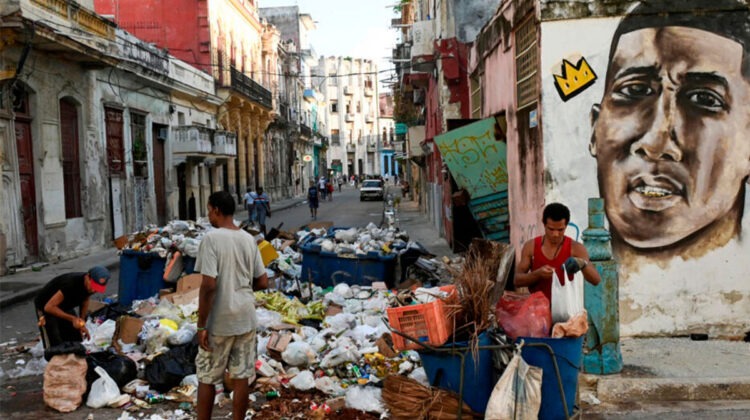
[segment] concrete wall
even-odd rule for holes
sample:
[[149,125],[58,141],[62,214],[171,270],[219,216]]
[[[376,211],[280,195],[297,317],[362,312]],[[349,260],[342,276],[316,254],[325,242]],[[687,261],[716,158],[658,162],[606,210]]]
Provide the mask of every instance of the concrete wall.
[[[712,334],[737,335],[746,330],[750,316],[750,243],[745,237],[750,230],[750,197],[746,194],[750,165],[750,85],[746,70],[743,78],[740,57],[747,57],[747,30],[741,31],[744,16],[724,16],[710,17],[696,13],[678,29],[639,29],[637,25],[649,25],[645,17],[631,19],[634,29],[620,37],[613,65],[609,59],[611,41],[623,16],[547,21],[541,24],[541,73],[546,202],[562,201],[572,208],[572,221],[585,229],[587,222],[586,198],[604,196],[615,254],[620,264],[620,303],[621,331],[624,336],[686,333],[695,330],[706,330]],[[547,9],[542,15],[561,17],[565,13]],[[733,34],[720,36],[712,32],[737,29]],[[744,36],[746,48],[730,39]],[[557,79],[565,67],[567,62],[566,79]],[[614,77],[630,69],[630,75]],[[698,3],[685,1],[686,8]]]

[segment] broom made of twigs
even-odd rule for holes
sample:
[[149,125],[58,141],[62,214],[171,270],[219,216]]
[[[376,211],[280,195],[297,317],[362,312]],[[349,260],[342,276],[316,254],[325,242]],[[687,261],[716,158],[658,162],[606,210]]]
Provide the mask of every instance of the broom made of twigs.
[[[385,379],[382,393],[382,397],[393,419],[424,420],[452,420],[457,418],[459,400],[456,394],[442,389],[425,387],[417,381],[407,377],[392,375]],[[466,403],[462,403],[462,413],[468,418],[473,418],[475,414]]]

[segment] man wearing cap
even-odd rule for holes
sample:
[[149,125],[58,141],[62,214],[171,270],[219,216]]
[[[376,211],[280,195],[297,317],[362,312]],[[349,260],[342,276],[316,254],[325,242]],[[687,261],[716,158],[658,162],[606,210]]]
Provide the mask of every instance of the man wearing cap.
[[[46,284],[34,300],[41,333],[45,349],[58,345],[64,342],[80,342],[84,338],[88,338],[89,334],[85,324],[85,318],[87,314],[90,296],[95,293],[104,293],[111,274],[105,267],[95,266],[85,273],[67,273],[56,277]],[[79,309],[78,314],[74,313],[77,306]]]

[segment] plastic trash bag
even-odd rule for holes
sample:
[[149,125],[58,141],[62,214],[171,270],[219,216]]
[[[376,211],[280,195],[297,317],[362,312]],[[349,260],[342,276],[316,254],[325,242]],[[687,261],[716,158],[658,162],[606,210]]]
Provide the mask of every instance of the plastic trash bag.
[[86,350],[81,342],[64,342],[57,345],[51,347],[43,351],[44,359],[48,361],[54,356],[58,355],[67,354],[71,353],[82,357],[86,355]]
[[323,376],[315,379],[315,388],[324,393],[329,395],[336,396],[344,395],[345,391],[343,387],[342,389],[340,382],[338,380],[328,376]]
[[536,420],[541,406],[541,393],[542,369],[527,364],[519,354],[515,354],[502,376],[493,389],[485,413],[485,420]]
[[587,311],[584,309],[583,311],[572,317],[567,322],[558,323],[553,326],[551,337],[553,338],[572,337],[576,338],[582,336],[588,332],[588,322]]
[[94,331],[89,330],[91,334],[91,339],[96,347],[107,347],[111,345],[113,335],[114,335],[116,327],[116,322],[110,319],[99,325],[95,327]]
[[367,412],[385,413],[386,409],[382,399],[382,389],[374,387],[351,387],[346,391],[345,403],[347,407]]
[[496,317],[500,325],[510,338],[525,337],[535,337],[539,338],[548,337],[552,323],[549,301],[542,292],[536,292],[532,294],[522,294],[506,291],[500,299],[496,307]]
[[353,294],[351,289],[349,285],[345,283],[339,283],[341,284],[337,284],[334,288],[332,292],[347,299],[352,298]]
[[290,385],[295,388],[302,391],[306,391],[312,389],[315,385],[313,373],[307,370],[301,372],[292,378],[289,382]]
[[257,330],[265,330],[274,325],[282,323],[283,316],[280,313],[262,308],[256,308]]
[[192,340],[195,335],[197,331],[196,324],[192,324],[186,322],[174,333],[167,338],[167,342],[171,345],[179,345],[188,343]]
[[580,314],[584,309],[584,277],[580,271],[574,275],[572,280],[566,278],[565,284],[561,285],[558,279],[557,272],[553,272],[551,291],[551,313],[553,323],[566,322],[576,315]]
[[88,368],[86,376],[86,381],[90,387],[100,376],[96,372],[97,367],[103,368],[119,387],[123,387],[136,378],[138,373],[136,363],[128,357],[108,352],[91,353],[86,356],[86,360]]
[[86,404],[88,407],[95,408],[100,408],[108,405],[120,397],[120,392],[118,387],[114,380],[111,378],[103,368],[98,366],[94,369],[100,377],[99,379],[95,380],[91,387]]
[[168,351],[154,358],[151,363],[146,366],[144,376],[152,388],[163,393],[180,384],[181,380],[186,376],[196,373],[195,359],[198,352],[198,346],[197,342],[193,341],[189,343],[175,347]]
[[349,338],[342,338],[332,345],[333,350],[326,355],[320,363],[320,367],[324,369],[337,366],[349,362],[357,362],[361,356],[359,350]]
[[326,317],[323,321],[336,333],[337,333],[354,328],[356,325],[356,318],[353,314],[349,313],[340,313],[335,315]]
[[54,409],[61,412],[71,412],[77,409],[82,402],[83,395],[87,390],[86,378],[87,366],[86,359],[72,354],[52,356],[44,372],[43,395],[45,404]]
[[317,362],[317,356],[316,354],[308,343],[303,341],[297,341],[289,344],[286,349],[282,353],[282,358],[284,362],[292,366],[306,366],[311,365]]

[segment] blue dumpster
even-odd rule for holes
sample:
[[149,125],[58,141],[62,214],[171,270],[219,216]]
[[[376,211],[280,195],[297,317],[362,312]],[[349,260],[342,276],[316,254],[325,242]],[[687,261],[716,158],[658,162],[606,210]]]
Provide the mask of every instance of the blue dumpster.
[[[583,354],[583,337],[573,338],[544,338],[518,337],[528,343],[545,343],[552,348],[559,369],[569,416],[573,415],[579,372],[582,366]],[[526,363],[543,369],[542,386],[542,401],[539,416],[539,420],[549,420],[566,419],[565,412],[563,408],[557,376],[552,361],[552,356],[546,348],[525,346],[522,349],[522,356]]]
[[167,287],[163,279],[164,271],[166,263],[166,258],[160,257],[158,253],[148,253],[130,250],[123,250],[120,259],[119,284],[118,291],[120,305],[129,306],[135,300],[147,299],[158,294],[160,290]]

